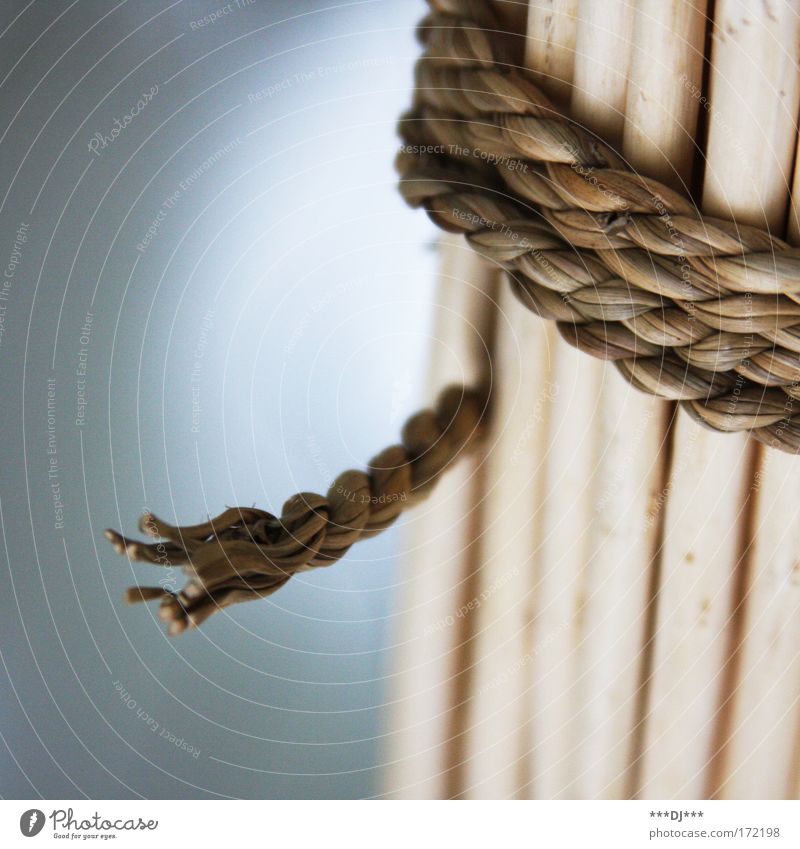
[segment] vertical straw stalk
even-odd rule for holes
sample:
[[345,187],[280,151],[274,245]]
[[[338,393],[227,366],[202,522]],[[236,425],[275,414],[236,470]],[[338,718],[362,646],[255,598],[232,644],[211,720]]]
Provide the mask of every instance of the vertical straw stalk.
[[[630,795],[640,716],[641,688],[646,677],[647,643],[652,588],[656,579],[661,524],[656,506],[665,482],[668,454],[666,436],[673,405],[638,392],[610,367],[603,374],[597,429],[590,558],[587,565],[580,684],[582,710],[574,739],[580,756],[571,795],[581,798],[623,798]],[[691,85],[700,86],[705,25],[705,2],[641,0],[635,4],[631,57],[625,104],[622,153],[633,168],[687,192],[691,176],[698,105],[676,81],[683,76]]]
[[[752,521],[755,448],[743,435],[720,436],[702,429],[682,413],[675,422],[673,459],[667,491],[661,575],[643,757],[641,796],[653,798],[703,798],[713,787],[731,680],[730,652],[743,636],[738,614]],[[774,229],[781,227],[786,207],[788,177],[795,137],[793,119],[774,96],[786,83],[784,61],[776,61],[776,45],[795,38],[775,16],[771,3],[747,8],[732,0],[719,0],[715,5],[709,91],[703,107],[708,111],[708,136],[703,194],[703,211]]]
[[[545,480],[544,497],[539,508],[538,542],[534,553],[536,568],[533,574],[531,617],[527,647],[528,703],[530,748],[523,794],[539,798],[560,798],[599,791],[591,778],[580,787],[573,782],[585,769],[580,737],[593,737],[593,722],[606,719],[589,715],[582,704],[588,593],[592,580],[588,573],[596,529],[594,468],[601,453],[598,439],[603,413],[603,393],[606,370],[600,361],[592,362],[559,339],[554,348],[551,384],[554,388],[542,465]],[[578,4],[571,111],[572,117],[616,145],[621,140],[627,83],[627,61],[633,17],[631,5],[623,1],[601,4],[582,2]]]
[[[398,627],[394,628],[393,671],[389,691],[391,733],[386,748],[385,793],[397,798],[444,798],[452,794],[462,756],[451,742],[466,694],[457,685],[463,668],[464,620],[457,615],[477,567],[476,537],[482,486],[478,457],[468,457],[454,467],[424,504],[410,516],[405,535],[406,561],[401,568],[402,586],[398,595]],[[497,274],[457,236],[447,235],[441,240],[441,268],[434,314],[434,330],[427,402],[432,402],[442,387],[452,382],[476,385],[486,382],[490,353],[486,347],[495,313]]]
[[[484,560],[482,570],[482,596],[480,606],[470,615],[476,620],[475,657],[468,738],[469,758],[466,765],[466,795],[475,798],[513,798],[527,782],[527,763],[530,747],[528,714],[529,668],[536,650],[533,625],[542,526],[540,511],[548,486],[547,454],[555,398],[559,390],[555,383],[556,358],[569,350],[550,323],[537,318],[519,302],[508,285],[500,287],[496,355],[498,382],[493,388],[493,416],[488,436],[489,452],[486,461],[487,491],[485,497]],[[541,87],[557,101],[570,92],[576,28],[575,0],[550,0],[530,5],[524,63],[547,71],[537,76]]]
[[[720,742],[722,751],[708,791],[725,798],[795,798],[800,789],[796,784],[800,721],[800,522],[800,459],[759,445],[754,475],[750,481],[752,512],[750,519],[751,542],[746,561],[735,639],[737,651],[728,677],[730,689]],[[735,15],[735,8],[726,3],[720,10],[731,31],[729,42],[722,42],[714,49],[732,64],[737,56],[739,73],[716,81],[716,89],[712,89],[712,108],[719,102],[735,104],[743,118],[741,141],[744,151],[752,152],[749,165],[737,178],[729,171],[710,174],[709,202],[719,214],[730,214],[727,195],[718,188],[727,179],[740,184],[741,198],[729,201],[738,220],[767,227],[781,236],[786,213],[788,180],[795,157],[795,172],[788,231],[789,241],[800,244],[797,216],[800,209],[800,174],[796,166],[797,118],[800,101],[800,15],[784,2],[744,27]]]

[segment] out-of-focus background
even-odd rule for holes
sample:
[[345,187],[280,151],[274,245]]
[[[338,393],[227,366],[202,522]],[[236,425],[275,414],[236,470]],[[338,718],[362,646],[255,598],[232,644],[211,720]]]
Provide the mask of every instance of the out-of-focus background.
[[255,505],[278,513],[284,499],[298,490],[324,491],[337,471],[359,465],[395,438],[405,416],[416,408],[432,338],[429,306],[434,278],[433,227],[401,202],[393,169],[396,119],[411,100],[415,24],[424,13],[423,1],[219,0],[81,2],[5,2],[0,11],[0,351],[3,419],[1,508],[3,577],[0,795],[8,797],[365,797],[380,794],[396,594],[399,527],[361,545],[338,566],[297,577],[277,596],[217,614],[199,631],[171,641],[151,608],[122,606],[123,588],[164,578],[156,569],[115,556],[101,534],[108,525],[132,534],[143,508],[186,525],[231,505]]

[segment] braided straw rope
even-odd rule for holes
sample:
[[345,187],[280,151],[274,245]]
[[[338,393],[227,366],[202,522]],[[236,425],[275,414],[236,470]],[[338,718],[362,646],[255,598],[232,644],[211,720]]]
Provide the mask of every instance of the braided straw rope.
[[162,587],[134,587],[125,594],[128,602],[160,600],[159,616],[168,623],[168,633],[173,636],[198,625],[216,611],[235,603],[266,597],[284,585],[294,573],[337,562],[357,540],[373,536],[391,525],[404,509],[425,497],[441,475],[461,454],[480,441],[487,400],[485,393],[452,386],[442,392],[434,409],[415,413],[403,426],[402,443],[385,449],[369,462],[368,473],[352,470],[342,473],[333,481],[326,497],[312,493],[298,493],[285,502],[281,518],[256,508],[231,508],[202,525],[175,527],[147,513],[138,525],[142,533],[168,541],[148,544],[127,538],[110,529],[104,533],[119,554],[127,554],[130,559],[166,566],[181,565],[188,581],[177,594]]
[[418,63],[415,105],[400,123],[404,144],[397,160],[403,195],[412,206],[425,208],[436,224],[448,231],[463,232],[474,249],[509,271],[514,291],[528,308],[558,323],[559,331],[570,343],[595,356],[614,361],[622,373],[639,389],[676,401],[703,424],[721,431],[747,430],[767,445],[798,454],[800,448],[800,285],[800,252],[763,230],[701,215],[693,202],[659,182],[632,172],[612,148],[558,111],[526,74],[506,60],[502,33],[489,3],[466,0],[430,0],[432,12],[418,28],[426,52]]
[[[678,402],[700,422],[721,431],[749,430],[755,438],[782,450],[800,453],[800,412],[793,409],[800,392],[800,252],[760,229],[702,216],[693,203],[665,185],[632,172],[612,148],[558,111],[526,74],[509,62],[504,35],[489,3],[482,0],[429,0],[432,11],[418,29],[426,51],[418,62],[415,104],[399,125],[404,144],[397,158],[402,194],[412,206],[425,208],[434,222],[445,230],[464,233],[471,247],[509,272],[513,291],[528,308],[556,322],[562,335],[581,350],[613,362],[637,388]],[[388,448],[371,461],[368,472],[346,471],[333,482],[327,496],[299,492],[285,503],[281,518],[254,508],[231,508],[203,525],[175,527],[147,514],[140,521],[141,532],[167,542],[143,543],[106,530],[117,552],[132,559],[166,566],[181,565],[189,580],[179,593],[156,587],[135,587],[126,593],[128,602],[160,600],[159,614],[172,636],[201,623],[217,609],[274,593],[297,572],[336,562],[360,539],[380,532],[429,491],[442,472],[463,452],[479,442],[489,398],[481,391],[452,387],[442,392],[435,409],[416,414],[404,426],[402,444]]]

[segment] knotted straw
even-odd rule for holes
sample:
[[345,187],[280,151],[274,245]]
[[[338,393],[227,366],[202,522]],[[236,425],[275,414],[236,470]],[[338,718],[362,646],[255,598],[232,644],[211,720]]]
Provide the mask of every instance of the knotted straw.
[[770,446],[798,454],[800,448],[800,251],[760,229],[702,215],[690,200],[659,182],[632,172],[618,154],[599,138],[560,112],[527,75],[505,57],[503,35],[489,3],[464,0],[429,0],[433,11],[418,28],[426,52],[417,64],[415,105],[399,124],[404,143],[397,160],[403,195],[412,206],[425,208],[435,223],[447,231],[463,232],[474,249],[509,271],[515,293],[528,308],[555,322],[568,342],[595,356],[614,361],[622,373],[639,389],[676,401],[703,424],[720,431],[746,430]]
[[[478,0],[429,0],[432,12],[418,27],[425,52],[418,63],[414,106],[399,122],[403,145],[397,159],[402,194],[412,206],[425,208],[434,222],[445,230],[463,233],[476,251],[507,270],[515,293],[533,312],[556,321],[563,337],[582,350],[613,362],[637,388],[678,402],[701,423],[721,431],[749,430],[755,438],[782,450],[800,453],[800,412],[793,409],[800,392],[800,252],[760,229],[701,215],[693,203],[661,183],[632,172],[611,147],[557,110],[528,76],[508,59],[504,35],[489,3]],[[402,441],[373,458],[367,472],[347,471],[334,480],[326,497],[302,492],[287,500],[280,518],[256,508],[230,508],[214,519],[196,526],[171,526],[150,514],[141,518],[141,532],[167,541],[147,544],[105,531],[116,550],[132,559],[168,566],[181,565],[188,581],[178,593],[158,587],[130,588],[127,601],[160,600],[159,614],[174,636],[230,604],[271,595],[298,572],[336,562],[360,539],[380,532],[428,492],[441,474],[464,451],[479,442],[488,400],[485,392],[452,387],[443,392],[434,410],[419,412],[405,424]]]

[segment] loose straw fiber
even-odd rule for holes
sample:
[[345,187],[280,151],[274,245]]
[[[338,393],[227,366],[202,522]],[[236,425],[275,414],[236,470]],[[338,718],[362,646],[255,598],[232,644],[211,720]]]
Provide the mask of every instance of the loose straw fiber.
[[126,554],[132,559],[164,566],[181,565],[188,581],[178,594],[159,587],[138,587],[129,589],[125,598],[130,602],[160,600],[159,616],[167,622],[171,636],[202,623],[210,614],[231,604],[268,596],[285,584],[294,573],[336,562],[357,540],[373,536],[393,523],[403,510],[424,498],[443,471],[479,439],[485,418],[486,399],[483,393],[451,387],[441,393],[435,409],[418,412],[404,424],[401,444],[389,447],[373,458],[366,473],[352,470],[340,474],[332,483],[326,497],[312,493],[298,493],[285,502],[281,518],[256,508],[232,508],[201,525],[174,527],[147,513],[138,524],[142,533],[169,541],[146,544],[107,529],[106,536],[120,554]]

